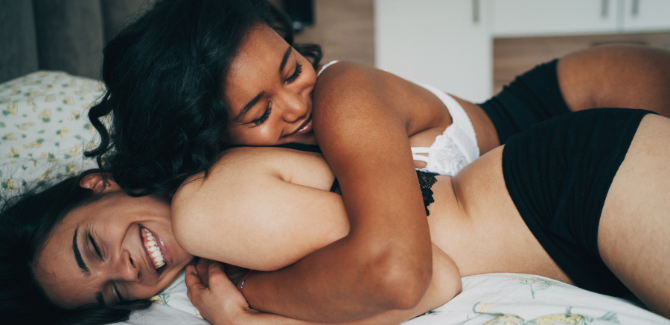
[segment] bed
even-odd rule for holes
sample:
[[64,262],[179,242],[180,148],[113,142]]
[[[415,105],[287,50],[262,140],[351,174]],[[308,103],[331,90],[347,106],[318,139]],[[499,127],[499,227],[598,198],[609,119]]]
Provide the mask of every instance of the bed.
[[[86,118],[88,110],[100,97],[105,89],[98,80],[102,44],[143,4],[143,0],[109,0],[93,1],[47,0],[22,1],[0,0],[0,24],[3,34],[0,43],[5,50],[0,56],[0,193],[4,200],[40,183],[51,183],[95,166],[94,161],[83,156],[83,151],[96,145],[96,133]],[[463,278],[463,292],[443,306],[406,322],[413,325],[448,324],[670,324],[670,321],[639,307],[635,302],[601,295],[538,276],[515,274],[488,274]],[[185,325],[207,324],[188,300],[182,274],[171,286],[151,299],[155,302],[150,309],[133,313],[126,325],[180,324]]]
[[[95,162],[83,156],[85,149],[96,146],[97,136],[87,118],[87,111],[104,93],[104,85],[96,80],[53,71],[38,71],[0,84],[0,194],[5,198],[18,194],[23,190],[42,183],[52,183],[87,169],[96,167]],[[562,283],[538,276],[517,274],[487,274],[463,278],[463,292],[447,304],[405,323],[414,325],[445,324],[669,324],[669,321],[640,307],[634,302],[593,293]],[[132,313],[131,320],[120,324],[130,325],[177,324],[188,325],[206,324],[186,296],[183,273],[170,287],[152,298],[154,304],[149,310]]]

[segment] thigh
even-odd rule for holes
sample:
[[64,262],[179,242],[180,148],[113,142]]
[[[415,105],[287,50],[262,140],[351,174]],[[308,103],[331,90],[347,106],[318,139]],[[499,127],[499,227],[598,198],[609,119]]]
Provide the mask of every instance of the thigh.
[[598,247],[602,260],[623,283],[650,308],[666,317],[670,315],[670,119],[652,115],[646,115],[640,124],[626,155],[611,184],[604,205],[598,230]]
[[611,107],[640,108],[656,112],[663,116],[670,116],[670,51],[640,46],[602,46],[568,55],[560,60],[557,69],[558,80],[563,97],[571,112],[592,108]]

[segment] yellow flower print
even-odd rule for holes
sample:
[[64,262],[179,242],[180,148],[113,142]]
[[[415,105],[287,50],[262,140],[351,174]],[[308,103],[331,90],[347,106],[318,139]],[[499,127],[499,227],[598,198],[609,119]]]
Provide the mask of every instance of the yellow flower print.
[[37,167],[39,164],[40,163],[36,160],[32,160],[34,167]]
[[68,128],[62,128],[56,132],[61,138],[65,138],[68,132],[69,133],[71,130]]
[[32,122],[28,122],[26,123],[22,123],[24,124],[17,125],[17,128],[21,130],[28,130],[28,127],[31,127],[36,125],[36,124]]
[[71,88],[76,86],[76,82],[73,80],[68,83],[63,86],[65,87],[69,87]]
[[26,101],[27,106],[31,107],[32,111],[35,112],[36,112],[37,108],[37,105],[33,103],[33,102],[30,98],[28,101],[27,99],[27,103]]
[[48,84],[43,85],[41,86],[43,89],[48,91],[49,90],[53,89],[53,86]]
[[52,170],[50,169],[46,169],[41,175],[36,178],[39,180],[48,180],[50,179],[50,175],[52,172]]
[[69,163],[67,167],[67,171],[70,176],[74,176],[77,168],[77,163]]
[[44,94],[44,92],[34,91],[35,92],[31,92],[29,95],[30,98],[38,97],[39,96],[43,96]]
[[485,304],[478,304],[476,310],[476,312],[481,313],[485,313],[487,312],[487,308],[491,305],[492,305],[491,303],[487,303]]
[[68,120],[73,121],[78,119],[80,115],[79,111],[77,110],[73,110],[72,109],[71,114],[68,118]]
[[21,89],[19,88],[16,88],[12,89],[11,95],[15,95],[20,93],[21,91]]
[[6,157],[11,158],[18,158],[19,156],[19,151],[17,150],[13,147],[10,148],[10,153],[6,154]]
[[545,316],[535,319],[535,325],[544,325],[565,324],[573,324],[577,325],[579,324],[583,324],[583,316],[579,315],[571,314],[558,314],[552,315]]
[[485,323],[485,325],[508,325],[525,324],[524,320],[523,319],[513,315],[501,315]]
[[48,159],[48,162],[53,163],[57,163],[58,161],[59,160],[55,159],[55,155],[52,153],[42,153],[41,156],[43,158]]
[[31,148],[37,148],[41,147],[41,143],[37,142],[31,142],[28,144],[24,144],[23,147],[28,149]]
[[74,157],[78,155],[79,153],[80,146],[79,144],[75,144],[75,146],[73,148],[69,149],[69,152],[70,156]]
[[5,104],[9,102],[10,102],[10,98],[6,97],[8,98],[4,98],[0,99],[0,104]]
[[66,78],[66,76],[62,74],[61,74],[57,76],[56,79],[56,80],[60,81]]
[[64,99],[64,103],[68,105],[73,105],[74,103],[74,101],[72,97],[67,97]]
[[7,141],[14,140],[18,140],[14,137],[13,133],[9,133],[5,134],[2,138],[2,139]]
[[37,75],[40,77],[44,77],[50,74],[50,72],[44,71],[42,72],[41,72]]
[[151,296],[150,301],[152,301],[154,303],[158,304],[162,304],[162,301],[158,295],[156,295],[152,297]]
[[95,133],[97,131],[93,125],[90,125],[89,129],[88,127],[88,132],[91,133]]
[[88,89],[83,89],[75,92],[75,94],[81,96],[81,95],[85,95],[91,93],[91,89],[90,89],[86,88]]
[[46,97],[46,102],[51,102],[55,101],[56,97],[54,94],[51,94]]
[[1,185],[2,187],[3,188],[9,190],[17,190],[17,189],[13,184],[13,179],[7,179],[3,180]]
[[7,109],[12,115],[16,115],[18,111],[17,109],[18,107],[17,102],[12,102],[7,105]]
[[49,119],[51,116],[50,108],[46,108],[43,112],[38,115],[38,118],[44,120]]

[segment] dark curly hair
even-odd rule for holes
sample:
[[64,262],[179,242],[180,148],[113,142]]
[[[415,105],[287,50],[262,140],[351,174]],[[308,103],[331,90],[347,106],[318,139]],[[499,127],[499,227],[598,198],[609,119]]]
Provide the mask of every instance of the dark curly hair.
[[[89,118],[102,137],[100,146],[85,155],[97,159],[100,167],[110,172],[115,180],[128,194],[138,196],[153,193],[163,194],[173,193],[188,176],[208,170],[225,147],[228,116],[222,98],[223,84],[230,64],[244,38],[253,27],[264,24],[274,28],[290,44],[317,67],[321,57],[321,48],[317,45],[293,45],[293,30],[290,20],[265,0],[165,0],[157,2],[153,8],[121,32],[105,47],[102,76],[108,90],[100,103],[90,110]],[[100,118],[111,114],[113,123],[108,133]]]
[[88,305],[73,309],[64,309],[59,307],[48,298],[34,275],[34,265],[45,243],[52,231],[61,221],[67,213],[100,197],[90,189],[82,188],[79,184],[81,179],[91,173],[99,172],[99,170],[90,170],[78,176],[69,178],[45,190],[35,189],[23,195],[4,200],[0,216],[0,319],[7,324],[105,324],[127,320],[131,311],[148,308],[151,304],[149,300],[140,300],[112,306]]

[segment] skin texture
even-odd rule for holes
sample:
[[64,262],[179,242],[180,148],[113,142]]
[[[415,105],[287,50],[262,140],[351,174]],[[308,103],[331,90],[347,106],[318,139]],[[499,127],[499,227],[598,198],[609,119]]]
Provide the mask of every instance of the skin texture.
[[[670,119],[648,114],[642,121],[624,161],[616,175],[605,202],[598,235],[599,248],[604,261],[621,280],[654,311],[666,317],[670,316],[668,298],[670,293],[661,281],[668,276],[667,248],[670,244],[666,234],[670,229],[670,222],[666,216],[669,207],[666,198],[670,188],[667,184],[670,172],[666,162],[670,159],[670,150],[657,144],[670,141]],[[439,248],[457,265],[460,276],[496,272],[532,273],[571,283],[569,279],[551,259],[527,228],[506,191],[501,166],[503,146],[488,153],[465,168],[455,177],[438,176],[438,181],[433,187],[435,202],[430,206],[431,214],[428,218],[435,252]],[[225,155],[233,157],[222,164],[237,172],[229,173],[226,168],[214,169],[211,176],[215,183],[225,183],[237,189],[263,184],[254,199],[262,201],[267,197],[290,191],[291,187],[306,187],[299,176],[310,171],[309,166],[314,164],[301,156],[305,153],[275,148],[256,149],[242,148]],[[274,315],[259,314],[250,309],[230,282],[221,276],[215,266],[210,266],[208,273],[189,268],[187,282],[190,297],[205,316],[216,324],[243,323],[270,324],[277,321],[293,324],[290,320]],[[299,243],[302,237],[288,224],[282,229],[276,229],[277,225],[265,223],[277,217],[272,212],[262,220],[251,211],[245,222],[262,233],[267,228],[283,232]],[[307,214],[326,223],[346,222],[345,215],[321,211],[316,207],[303,206],[284,217],[291,221],[295,216]],[[279,162],[271,173],[259,176],[249,176],[248,171],[267,168],[261,159],[255,164],[249,162],[235,163],[237,159],[252,155],[259,158],[294,158],[285,165]],[[264,249],[279,255],[285,254],[285,249],[264,237],[247,239],[252,245],[256,242],[267,245]],[[286,212],[286,206],[303,198],[287,194],[281,198],[285,205],[275,207]],[[305,194],[307,198],[330,197],[328,192],[316,188]],[[235,196],[224,210],[237,204],[244,206],[250,204]],[[258,284],[248,277],[244,289],[245,295]],[[240,216],[219,215],[219,223],[227,224],[230,219]],[[281,179],[293,178],[294,184],[281,185]],[[280,180],[273,185],[263,180],[272,178]],[[443,270],[437,265],[433,274],[443,274]],[[380,322],[393,323],[402,319],[392,318]],[[209,278],[209,285],[202,283],[198,277]],[[320,178],[315,173],[304,179]],[[375,317],[364,320],[375,324]],[[213,223],[202,227],[216,227]],[[318,246],[325,245],[321,242],[312,244]],[[235,177],[241,173],[248,177]],[[646,168],[634,168],[639,164]],[[652,250],[643,247],[659,247]]]
[[[224,89],[226,107],[229,107],[229,120],[228,141],[234,144],[241,144],[263,146],[294,142],[310,144],[317,144],[309,126],[301,132],[296,132],[310,122],[312,113],[312,93],[316,80],[316,74],[311,63],[290,46],[272,30],[266,27],[257,27],[247,39],[244,44],[263,48],[258,51],[241,51],[231,65]],[[249,69],[249,61],[256,65],[256,69]],[[255,103],[247,107],[250,102]]]
[[[316,306],[312,317],[324,317],[339,321],[364,318],[391,309],[402,309],[414,307],[425,293],[432,275],[431,246],[428,227],[409,149],[405,118],[393,109],[392,98],[379,98],[369,87],[361,89],[361,85],[375,85],[367,74],[349,76],[349,83],[335,82],[328,94],[313,92],[313,103],[330,108],[311,112],[315,130],[315,136],[347,195],[343,197],[351,228],[347,236],[317,251],[288,268],[273,273],[264,279],[270,282],[281,282],[287,284],[281,291],[293,292],[305,298],[300,301],[293,301],[293,306],[308,304]],[[282,57],[288,47],[279,36],[265,25],[251,30],[247,38],[242,44],[232,65],[250,75],[249,69],[267,64],[252,53],[275,53],[274,57]],[[249,96],[263,92],[269,95],[277,115],[283,114],[302,93],[292,87],[301,83],[299,78],[287,85],[281,77],[272,82],[260,83],[258,90],[249,92]],[[254,85],[245,80],[235,80],[232,73],[226,80],[227,85]],[[380,187],[394,189],[375,196],[373,189]],[[336,298],[342,306],[336,310],[328,306]],[[371,156],[378,161],[362,160],[363,156]],[[395,171],[396,178],[385,178],[391,171]],[[324,299],[314,299],[318,292]],[[395,241],[386,240],[392,233]],[[439,100],[428,98],[435,105]],[[335,287],[324,283],[339,283]],[[287,124],[292,119],[282,118]],[[374,273],[367,270],[381,270]],[[237,116],[234,111],[229,115]]]
[[[407,292],[404,283],[377,281],[375,272],[364,273],[361,264],[383,273],[385,258],[399,258],[386,260],[386,266],[413,263],[417,260],[401,258],[411,250],[424,251],[427,246],[423,243],[404,239],[420,233],[420,238],[427,238],[418,217],[410,220],[419,223],[418,227],[401,223],[384,224],[385,213],[398,211],[402,218],[423,212],[423,206],[414,203],[411,213],[385,208],[370,221],[359,218],[377,207],[392,207],[405,204],[399,197],[416,195],[418,189],[411,189],[414,177],[411,165],[417,163],[404,161],[409,145],[427,146],[452,122],[442,103],[424,89],[385,72],[341,62],[327,69],[316,83],[301,84],[301,78],[306,77],[309,64],[302,64],[302,75],[290,83],[283,83],[295,73],[291,59],[303,62],[298,53],[292,53],[281,76],[278,69],[288,45],[281,42],[265,42],[255,34],[246,45],[265,46],[269,44],[282,45],[265,48],[265,53],[274,53],[273,58],[267,58],[275,83],[265,85],[266,89],[253,89],[243,101],[242,106],[263,90],[277,98],[270,97],[271,113],[266,122],[275,118],[279,125],[266,132],[274,134],[293,131],[305,121],[305,116],[312,108],[304,98],[304,90],[315,87],[312,95],[315,107],[324,108],[324,113],[312,112],[314,129],[328,160],[339,165],[338,177],[346,193],[358,193],[347,197],[335,208],[348,213],[355,237],[329,254],[321,254],[323,259],[313,258],[301,267],[274,273],[254,273],[249,279],[245,294],[254,307],[268,305],[267,309],[287,314],[306,312],[315,317],[322,314],[322,308],[330,308],[328,316],[334,319],[338,316],[358,318],[388,310],[395,306],[406,307],[421,300],[421,286],[426,285],[425,264],[414,270],[403,270],[422,274]],[[573,54],[561,60],[557,69],[561,90],[571,111],[589,107],[624,106],[652,109],[667,116],[667,93],[670,70],[667,52],[642,48],[611,47]],[[495,129],[479,106],[457,99],[471,118],[482,154],[498,145]],[[213,238],[222,238],[221,234],[208,235],[204,232],[193,232],[197,238],[182,234],[184,247],[193,252],[205,246],[226,250],[226,246]],[[394,246],[385,246],[390,239],[392,245],[409,243],[397,255],[375,260],[376,252],[393,251]],[[390,196],[365,197],[366,193],[373,193],[377,188],[400,188]],[[399,182],[385,181],[359,185],[366,177],[379,179],[398,174]],[[352,257],[346,251],[355,253],[355,240],[360,240],[363,256],[354,255],[353,264],[342,264]],[[234,62],[242,76],[246,66],[263,67],[263,62]],[[220,211],[220,195],[203,201]],[[182,222],[197,225],[208,216],[204,214]],[[414,296],[409,303],[396,296],[412,291]],[[240,133],[236,141],[253,143],[257,137],[241,138],[246,134]],[[267,106],[250,109],[258,119]],[[316,202],[304,199],[295,204],[321,206]],[[294,98],[301,99],[303,106],[289,105]],[[338,286],[333,295],[327,296],[329,286]],[[239,58],[255,58],[242,50]],[[464,267],[460,271],[468,274],[477,269]],[[313,143],[310,137],[291,141]],[[458,254],[451,252],[451,256],[460,267]],[[425,251],[422,255],[405,255],[426,260]],[[404,290],[384,291],[390,285]],[[347,315],[350,308],[363,308]],[[237,228],[240,232],[252,229],[246,222],[247,229]],[[278,211],[275,206],[269,211],[286,212],[291,210]],[[320,303],[313,298],[325,296]],[[248,48],[247,53],[254,53],[255,48]],[[274,265],[281,265],[283,261],[273,261]],[[68,244],[62,247],[71,247],[71,235]],[[297,113],[289,108],[303,109]],[[369,106],[370,111],[358,112]],[[265,33],[266,38],[277,34]],[[239,81],[238,85],[253,84]],[[253,172],[263,173],[260,167]],[[367,131],[375,133],[368,138]],[[635,80],[627,84],[620,81]],[[256,195],[254,190],[246,194]],[[257,201],[250,206],[259,206]]]
[[[37,279],[46,292],[48,297],[64,308],[71,308],[87,304],[97,304],[96,293],[100,292],[105,304],[113,304],[119,302],[119,296],[125,300],[147,299],[168,286],[193,257],[179,246],[173,236],[171,220],[170,204],[162,199],[150,196],[135,198],[129,197],[113,182],[105,187],[101,174],[90,174],[81,181],[80,186],[104,193],[102,197],[90,203],[72,210],[54,229],[37,258],[34,270]],[[164,271],[159,275],[152,266],[153,262],[146,257],[140,235],[140,225],[147,228],[164,242],[172,257],[172,262],[167,264]],[[89,270],[88,274],[82,271],[75,258],[73,247],[73,237],[77,229],[77,245],[83,261]],[[90,239],[89,234],[95,242],[102,256],[98,255]]]
[[[384,265],[364,264],[375,260],[375,253],[366,256],[348,255],[385,250],[374,245],[401,245],[392,250],[414,257],[422,250],[417,238],[410,235],[421,222],[405,223],[411,218],[397,219],[399,223],[385,222],[393,219],[379,214],[408,215],[418,213],[416,204],[411,202],[413,172],[408,175],[407,142],[414,146],[428,146],[452,121],[441,102],[424,89],[385,72],[340,62],[325,70],[313,87],[312,103],[316,110],[305,100],[304,91],[311,87],[312,78],[291,78],[297,70],[277,70],[287,46],[271,29],[261,27],[252,31],[242,45],[233,66],[240,72],[227,77],[227,85],[244,88],[242,99],[226,97],[232,108],[231,116],[238,116],[240,107],[261,92],[269,99],[250,110],[255,112],[251,120],[266,121],[259,124],[271,137],[254,135],[258,128],[238,128],[231,132],[231,138],[246,144],[260,143],[267,144],[280,143],[282,134],[297,129],[307,121],[311,109],[315,137],[337,177],[345,194],[343,205],[332,207],[345,211],[349,217],[350,232],[343,238],[294,265],[278,272],[253,274],[249,280],[258,283],[246,292],[247,300],[256,308],[305,317],[331,317],[329,321],[344,321],[368,316],[395,305],[407,307],[416,301],[382,301],[384,297],[393,297],[393,291],[383,291],[389,287],[363,272],[361,265],[377,267]],[[562,92],[571,111],[592,107],[641,107],[630,103],[641,102],[647,108],[668,116],[667,97],[663,91],[669,85],[667,73],[645,74],[649,69],[636,69],[638,65],[670,71],[667,52],[643,48],[611,47],[572,54],[560,61],[557,71]],[[481,152],[485,153],[498,145],[496,132],[490,120],[478,106],[456,98],[472,120]],[[183,242],[195,251],[207,245],[198,244],[184,235]],[[619,80],[636,80],[645,86],[624,88]],[[410,262],[399,254],[391,265]],[[377,188],[385,188],[383,195],[374,196]],[[253,72],[256,68],[267,72],[259,76]],[[347,264],[348,256],[357,256],[352,264]],[[353,249],[355,241],[361,245],[359,252]],[[282,262],[275,262],[264,266],[272,268]],[[244,257],[237,255],[236,263],[244,261]],[[418,282],[405,287],[415,289]],[[329,288],[328,283],[337,284],[337,288]],[[314,143],[310,137],[302,143]],[[392,181],[386,175],[398,175]],[[244,79],[245,73],[255,78]],[[632,68],[622,68],[632,62]],[[215,198],[210,198],[208,203],[216,202]],[[416,168],[422,163],[412,162]],[[319,202],[304,200],[322,206]],[[319,301],[318,296],[329,297]],[[294,60],[302,62],[298,55]],[[383,297],[375,293],[384,292]]]

